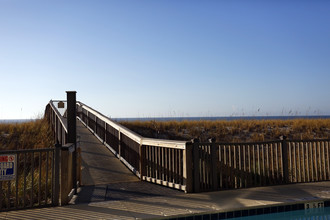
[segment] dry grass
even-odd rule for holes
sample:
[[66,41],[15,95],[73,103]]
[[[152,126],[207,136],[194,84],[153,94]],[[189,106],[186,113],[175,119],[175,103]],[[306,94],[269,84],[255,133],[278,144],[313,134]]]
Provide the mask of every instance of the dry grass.
[[[18,199],[18,204],[21,208],[25,202],[34,204],[38,203],[38,196],[41,196],[41,204],[46,204],[50,197],[50,190],[51,182],[49,179],[51,176],[51,160],[48,161],[48,172],[46,175],[47,157],[46,151],[42,153],[34,153],[20,154],[20,158],[17,163],[18,169],[17,176],[18,174],[18,198],[16,196],[16,181],[10,181],[10,187],[8,188],[7,180],[1,184],[2,192],[5,196],[3,198],[7,198],[10,193],[10,203],[14,202]],[[39,119],[34,121],[24,123],[12,124],[0,124],[0,151],[5,150],[15,150],[32,149],[51,148],[54,146],[54,142],[48,122],[44,119]],[[5,199],[0,204],[0,211],[9,206],[9,202]],[[26,194],[24,194],[24,182],[26,182]],[[48,192],[44,191],[46,183],[48,187]],[[39,182],[40,181],[41,192],[38,191]],[[42,171],[40,176],[39,170],[40,166]],[[48,180],[45,179],[48,174]],[[34,167],[33,173],[32,171],[32,167]],[[33,193],[33,201],[31,196]],[[12,208],[15,204],[11,204]]]
[[278,140],[281,135],[288,136],[288,139],[304,140],[309,139],[326,139],[330,138],[330,119],[295,119],[291,120],[245,120],[223,121],[167,121],[163,122],[159,121],[125,121],[120,123],[141,135],[146,137],[177,140],[190,140],[193,138],[198,138],[202,141],[206,141],[210,138],[215,138],[217,142],[240,142],[259,141]]
[[40,119],[33,121],[24,123],[10,124],[0,124],[0,150],[32,149],[49,148],[53,146],[54,142],[51,134],[49,125],[45,119]]

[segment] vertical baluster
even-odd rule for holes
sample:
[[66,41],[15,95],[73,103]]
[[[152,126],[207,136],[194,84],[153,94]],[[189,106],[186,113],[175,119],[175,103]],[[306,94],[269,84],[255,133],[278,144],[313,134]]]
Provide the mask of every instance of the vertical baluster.
[[322,164],[321,149],[320,142],[318,141],[316,142],[317,148],[317,152],[318,158],[317,156],[318,160],[318,170],[319,174],[318,177],[319,175],[318,181],[321,181],[322,179],[322,166],[321,162]]
[[165,147],[161,148],[161,167],[162,165],[161,172],[161,180],[165,181],[165,161],[164,156],[165,158],[164,151],[165,148],[163,148]]
[[254,143],[252,146],[252,160],[253,176],[253,180],[252,182],[253,186],[256,186],[257,184],[256,185],[257,181],[257,170],[256,166],[257,168],[256,161],[256,147]]
[[26,156],[27,158],[27,153],[24,153],[24,180],[23,195],[24,196],[23,199],[24,197],[23,207],[26,207],[26,179],[27,175],[26,170],[26,164],[27,160]]
[[220,190],[223,189],[223,160],[222,145],[218,145],[219,153],[218,152],[219,160],[216,162],[220,164],[219,175],[220,173],[219,178],[219,184]]
[[246,164],[246,145],[243,145],[243,166],[244,176],[243,174],[244,182],[243,181],[244,186],[242,187],[247,187],[247,179],[248,177],[246,167],[247,167]]
[[31,196],[30,207],[32,207],[34,202],[33,200],[34,200],[33,192],[34,190],[33,191],[34,187],[33,189],[34,181],[34,152],[31,152]]
[[259,184],[261,187],[262,183],[261,170],[260,153],[260,146],[259,144],[255,145],[257,146],[257,161],[258,165],[257,167],[259,180]]
[[275,158],[276,174],[276,182],[279,183],[280,176],[278,175],[280,175],[279,166],[279,161],[278,154],[279,156],[278,152],[279,150],[278,143],[275,143]]
[[317,158],[317,147],[315,142],[312,142],[312,143],[314,150],[314,161],[315,175],[315,181],[318,181],[318,173]]
[[265,171],[266,173],[265,168],[265,150],[264,152],[265,145],[263,144],[260,145],[261,149],[261,158],[262,162],[261,164],[262,168],[262,172],[261,176],[263,178],[261,178],[262,180],[261,184],[264,185],[265,185],[265,181],[266,183],[265,178],[266,174]]
[[47,204],[47,200],[48,188],[48,172],[49,156],[49,151],[47,151],[46,154],[46,171],[45,176],[46,174],[45,181],[45,205]]
[[19,176],[20,160],[19,162],[20,158],[20,153],[17,153],[17,159],[16,157],[17,161],[16,166],[17,166],[16,170],[17,174],[16,178],[15,189],[16,196],[14,197],[16,197],[15,200],[15,208],[18,208],[19,206],[19,192],[18,194],[19,188]]
[[305,182],[306,182],[306,165],[305,156],[304,147],[304,143],[302,142],[300,142],[300,146],[302,147],[300,147],[302,154],[301,153],[302,157],[302,161],[301,159],[302,163],[302,171],[303,177],[302,181]]
[[307,179],[308,183],[310,180],[310,176],[309,161],[309,154],[308,143],[306,142],[304,142],[305,147],[305,151],[306,163],[305,162],[306,167],[306,171],[305,171],[307,175]]
[[326,141],[326,148],[327,158],[326,156],[327,160],[327,180],[330,180],[330,163],[329,159],[330,161],[329,148],[329,141]]
[[244,187],[242,185],[242,178],[243,180],[242,173],[242,166],[241,159],[242,161],[241,154],[241,145],[238,145],[238,175],[239,175],[238,177],[239,183],[238,187],[240,188]]
[[38,204],[40,207],[41,203],[41,185],[42,171],[41,173],[42,165],[42,154],[40,150],[39,152],[39,173],[38,177],[39,175],[38,181],[39,179],[38,194]]
[[273,142],[270,146],[270,164],[271,162],[270,166],[271,174],[270,173],[271,184],[274,184],[275,175],[274,168],[274,149],[275,145]]
[[301,167],[301,163],[300,158],[301,160],[300,155],[300,147],[299,142],[296,143],[297,151],[297,164],[298,172],[297,176],[298,174],[297,182],[301,182],[301,169],[302,171]]
[[51,178],[51,199],[52,203],[54,200],[55,182],[55,150],[50,151],[52,152],[51,168],[52,175]]
[[251,165],[252,164],[251,157],[251,153],[250,144],[247,145],[247,149],[248,155],[247,154],[248,160],[247,159],[248,164],[248,175],[249,173],[248,180],[248,187],[252,186],[253,185],[252,182],[252,177],[253,177]]
[[326,167],[325,152],[325,145],[323,140],[320,144],[321,144],[322,152],[322,159],[323,169],[323,173],[322,177],[323,176],[322,180],[326,180]]

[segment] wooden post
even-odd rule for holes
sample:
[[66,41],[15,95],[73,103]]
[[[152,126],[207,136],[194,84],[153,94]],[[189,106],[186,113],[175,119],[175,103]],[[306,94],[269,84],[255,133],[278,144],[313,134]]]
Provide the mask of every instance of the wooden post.
[[192,140],[193,144],[193,176],[194,192],[200,192],[200,163],[199,146],[199,141],[198,139],[194,139]]
[[54,164],[55,162],[54,173],[54,192],[53,203],[56,207],[57,206],[59,205],[60,189],[60,157],[61,145],[59,144],[55,144],[55,159]]
[[212,178],[211,176],[212,184],[212,188],[214,191],[218,189],[219,186],[218,186],[217,169],[218,168],[217,163],[218,160],[217,155],[217,146],[214,138],[209,139],[209,141],[211,144],[210,148],[211,164],[211,172]]
[[289,171],[288,158],[289,160],[288,155],[288,148],[286,138],[286,136],[283,136],[282,139],[282,156],[283,164],[282,162],[283,166],[283,179],[285,183],[289,183]]
[[141,182],[143,180],[143,176],[147,175],[146,174],[145,161],[145,145],[144,147],[141,143],[140,145],[139,148],[139,158],[140,156],[139,164],[139,168],[140,178]]
[[68,172],[69,166],[68,162],[69,158],[69,152],[67,147],[62,147],[61,150],[61,157],[60,155],[61,160],[60,165],[61,165],[60,172],[60,205],[62,206],[68,204],[68,193],[70,189],[69,190],[68,177]]
[[121,133],[119,129],[118,131],[118,158],[122,157],[121,156]]
[[193,143],[191,142],[187,142],[185,148],[185,150],[183,150],[183,184],[186,185],[186,189],[185,192],[188,193],[193,192],[194,188],[193,177]]
[[76,130],[76,91],[67,91],[67,120],[68,134],[68,138],[67,142],[69,143],[73,143],[74,145],[74,151],[72,157],[72,168],[73,170],[72,175],[73,187],[76,191],[73,193],[77,194],[77,158],[76,139],[76,135],[77,137]]

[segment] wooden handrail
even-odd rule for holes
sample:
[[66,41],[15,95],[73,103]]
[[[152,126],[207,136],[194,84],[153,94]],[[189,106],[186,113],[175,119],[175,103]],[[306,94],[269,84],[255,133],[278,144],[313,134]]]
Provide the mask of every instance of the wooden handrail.
[[99,112],[86,105],[81,102],[77,102],[77,103],[81,108],[86,110],[90,112],[103,121],[111,126],[120,132],[138,143],[142,145],[156,146],[163,147],[179,149],[185,149],[186,143],[186,141],[166,140],[151,138],[146,138],[140,135],[121,125],[120,124],[113,121]]
[[67,127],[66,122],[65,124],[63,118],[64,120],[64,118],[59,112],[57,108],[55,107],[53,103],[55,101],[51,100],[50,99],[49,105],[50,103],[50,106],[53,110],[58,118],[60,119],[60,123],[61,123],[66,133],[68,133]]

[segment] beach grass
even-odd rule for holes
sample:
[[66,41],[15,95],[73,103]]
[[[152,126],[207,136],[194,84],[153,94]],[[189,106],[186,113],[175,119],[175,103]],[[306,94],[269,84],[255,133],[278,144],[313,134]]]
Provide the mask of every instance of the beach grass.
[[281,136],[285,136],[289,139],[299,140],[320,139],[326,139],[330,138],[330,119],[292,119],[290,120],[235,120],[231,121],[219,120],[213,121],[209,120],[191,121],[157,121],[153,120],[147,121],[120,121],[121,124],[139,134],[145,137],[154,138],[178,140],[190,140],[194,138],[198,138],[202,141],[208,141],[208,139],[213,138],[218,142],[252,142],[261,141],[278,140]]
[[[13,205],[12,203],[17,200],[18,207],[21,207],[25,204],[47,204],[51,194],[51,180],[50,182],[51,174],[51,154],[49,155],[45,152],[40,153],[31,153],[21,154],[20,158],[17,162],[18,169],[17,170],[18,186],[16,186],[16,181],[6,181],[1,184],[1,190],[4,195],[3,198],[7,198],[9,193],[10,200],[4,199],[0,204],[2,204],[0,210]],[[48,123],[46,119],[38,119],[32,121],[21,123],[12,123],[10,124],[6,123],[0,124],[0,152],[6,150],[20,150],[31,149],[54,148],[54,143],[52,134]],[[39,186],[43,190],[38,190]],[[47,192],[43,189],[48,188]],[[18,190],[16,195],[16,188],[19,189]],[[46,169],[47,166],[50,169]]]
[[22,123],[15,123],[7,124],[9,123],[0,124],[0,150],[14,150],[33,149],[48,148],[53,147],[54,142],[51,134],[51,130],[48,123],[45,119],[39,119],[31,121]]

